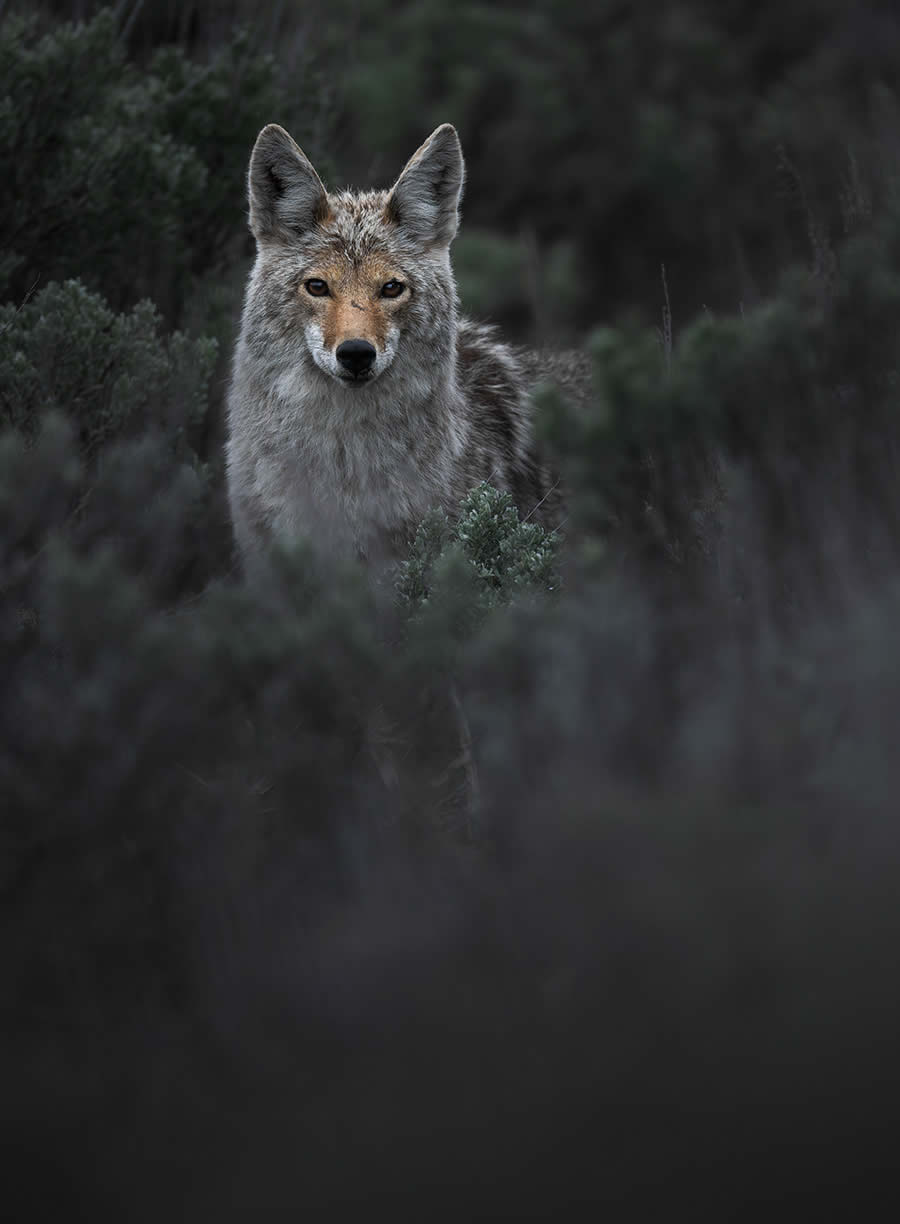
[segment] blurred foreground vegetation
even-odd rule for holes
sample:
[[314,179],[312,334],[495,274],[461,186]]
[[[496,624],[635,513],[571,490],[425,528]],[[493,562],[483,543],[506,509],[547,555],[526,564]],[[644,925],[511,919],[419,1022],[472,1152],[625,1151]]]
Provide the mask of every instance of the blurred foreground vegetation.
[[[900,660],[898,342],[900,335],[900,18],[878,3],[674,3],[663,13],[624,4],[386,4],[226,5],[11,6],[0,22],[0,657],[4,1145],[11,1219],[49,1206],[117,1219],[210,1218],[280,1205],[349,1214],[386,1207],[413,1217],[524,1218],[606,1204],[630,1219],[662,1199],[734,1218],[860,1206],[892,1166],[897,1074]],[[455,252],[464,305],[525,340],[585,342],[595,362],[591,401],[576,405],[550,384],[536,391],[541,435],[564,475],[570,503],[562,541],[546,537],[487,487],[472,492],[455,521],[427,518],[387,598],[301,540],[277,553],[269,579],[250,589],[236,580],[222,489],[220,408],[249,250],[243,195],[247,156],[258,128],[273,118],[289,127],[330,181],[386,182],[437,121],[458,124],[470,167],[465,224]]]

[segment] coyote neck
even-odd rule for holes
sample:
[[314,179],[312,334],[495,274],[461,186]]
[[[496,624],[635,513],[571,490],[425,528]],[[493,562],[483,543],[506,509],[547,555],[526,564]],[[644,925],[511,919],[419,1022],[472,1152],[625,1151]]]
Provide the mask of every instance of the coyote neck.
[[344,541],[357,555],[369,557],[395,551],[397,542],[409,538],[429,509],[459,497],[457,471],[469,437],[453,360],[419,372],[397,369],[398,379],[387,376],[360,390],[331,385],[315,371],[287,366],[271,374],[269,395],[248,396],[248,401],[267,405],[265,430],[257,472],[267,490],[272,526],[290,531],[308,528],[314,518],[329,537]]

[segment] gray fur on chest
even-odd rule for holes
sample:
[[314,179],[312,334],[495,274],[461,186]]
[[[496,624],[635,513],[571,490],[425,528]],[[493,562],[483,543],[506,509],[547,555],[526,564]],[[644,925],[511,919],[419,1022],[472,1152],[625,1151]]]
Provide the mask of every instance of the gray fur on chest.
[[449,390],[437,388],[410,401],[387,395],[360,394],[340,388],[334,393],[318,379],[307,381],[302,371],[285,371],[271,379],[269,393],[255,400],[259,417],[256,428],[243,427],[247,443],[243,461],[253,469],[252,484],[271,531],[320,537],[324,544],[364,555],[395,551],[396,543],[411,537],[418,523],[432,506],[446,503],[449,489],[455,491],[454,470],[465,441]]

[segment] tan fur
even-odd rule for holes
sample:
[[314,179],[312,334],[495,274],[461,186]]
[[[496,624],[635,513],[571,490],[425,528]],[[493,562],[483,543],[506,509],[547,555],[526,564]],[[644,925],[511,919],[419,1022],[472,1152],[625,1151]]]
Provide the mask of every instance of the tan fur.
[[[386,260],[370,257],[357,268],[345,261],[322,262],[309,268],[299,291],[304,310],[320,321],[324,343],[333,351],[346,340],[363,339],[374,345],[377,351],[384,351],[388,326],[391,316],[404,310],[403,300],[392,300],[380,297],[381,287],[392,279],[402,279]],[[322,279],[329,285],[329,297],[316,298],[309,295],[305,288],[305,281],[312,278]]]

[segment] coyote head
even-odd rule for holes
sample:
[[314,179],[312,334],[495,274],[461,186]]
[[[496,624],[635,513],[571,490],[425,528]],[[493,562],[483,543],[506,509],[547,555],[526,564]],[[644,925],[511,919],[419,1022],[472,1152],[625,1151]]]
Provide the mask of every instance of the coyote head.
[[392,368],[405,367],[405,376],[421,379],[435,363],[447,363],[457,300],[447,253],[458,226],[458,206],[464,179],[463,157],[455,129],[449,123],[438,128],[412,157],[390,191],[328,193],[309,160],[284,129],[271,123],[261,131],[252,154],[249,173],[250,225],[259,246],[254,284],[260,327],[292,348],[295,360],[302,360],[355,394]]

